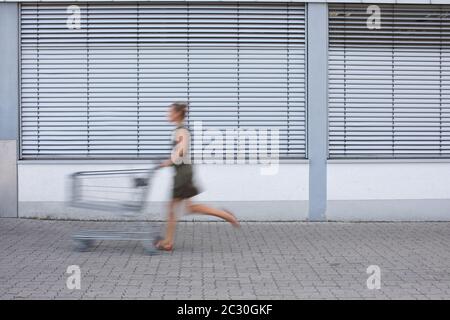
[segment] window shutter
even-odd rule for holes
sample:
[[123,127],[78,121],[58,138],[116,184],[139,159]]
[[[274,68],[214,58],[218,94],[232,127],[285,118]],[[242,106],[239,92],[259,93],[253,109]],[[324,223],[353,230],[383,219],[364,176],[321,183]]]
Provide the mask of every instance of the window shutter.
[[367,20],[371,14],[366,11],[369,5],[349,4],[332,4],[329,9],[329,158],[450,158],[450,6],[441,5],[379,5],[381,12],[381,29],[371,29],[367,28]]
[[65,4],[21,4],[21,156],[25,159],[48,158],[149,158],[167,155],[171,147],[169,142],[171,128],[166,119],[168,105],[175,101],[190,101],[189,124],[202,120],[203,129],[251,128],[280,129],[280,155],[285,158],[305,158],[305,37],[304,4],[271,3],[195,3],[135,4],[77,4],[81,10],[81,29],[68,29],[66,23],[70,14]]

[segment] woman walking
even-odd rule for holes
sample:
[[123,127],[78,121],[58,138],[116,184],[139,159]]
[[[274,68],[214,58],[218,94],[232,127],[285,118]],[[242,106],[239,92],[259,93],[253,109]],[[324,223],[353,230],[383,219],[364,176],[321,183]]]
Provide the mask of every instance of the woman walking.
[[156,247],[161,250],[172,251],[173,247],[177,219],[176,214],[176,208],[185,201],[188,214],[192,214],[196,213],[218,217],[229,222],[235,227],[239,227],[239,223],[235,216],[229,211],[212,208],[205,205],[192,203],[191,198],[200,193],[193,182],[193,168],[190,161],[189,147],[190,143],[190,137],[189,130],[184,126],[184,122],[187,111],[187,104],[182,102],[176,102],[169,106],[168,120],[177,126],[173,133],[173,149],[171,157],[162,163],[159,167],[164,167],[173,166],[175,170],[172,198],[169,204],[168,215],[165,238],[156,243]]

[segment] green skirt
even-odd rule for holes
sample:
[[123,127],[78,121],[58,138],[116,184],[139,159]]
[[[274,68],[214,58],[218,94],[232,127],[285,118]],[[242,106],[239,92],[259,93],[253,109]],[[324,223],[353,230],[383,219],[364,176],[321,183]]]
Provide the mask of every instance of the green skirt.
[[174,165],[175,171],[173,188],[172,197],[174,199],[187,199],[199,194],[198,188],[194,185],[193,178],[193,172],[191,164],[182,164],[180,165]]

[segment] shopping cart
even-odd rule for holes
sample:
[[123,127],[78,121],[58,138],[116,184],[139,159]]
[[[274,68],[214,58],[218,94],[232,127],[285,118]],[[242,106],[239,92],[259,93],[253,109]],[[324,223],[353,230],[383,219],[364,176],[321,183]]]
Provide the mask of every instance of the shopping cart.
[[[152,178],[157,168],[146,169],[114,170],[77,172],[71,175],[72,191],[71,206],[79,208],[84,208],[94,210],[105,211],[136,221],[140,219],[139,215],[143,213]],[[157,252],[154,246],[154,242],[158,240],[160,231],[158,227],[141,222],[131,230],[84,230],[77,232],[73,236],[77,251],[85,251],[92,247],[96,240],[129,240],[140,241],[148,254],[153,254]]]

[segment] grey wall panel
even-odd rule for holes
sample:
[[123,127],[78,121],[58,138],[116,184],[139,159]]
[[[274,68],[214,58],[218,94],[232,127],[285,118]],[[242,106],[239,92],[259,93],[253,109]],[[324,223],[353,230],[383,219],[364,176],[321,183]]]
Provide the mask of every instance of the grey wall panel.
[[0,217],[17,217],[18,213],[17,177],[17,151],[16,140],[0,140]]

